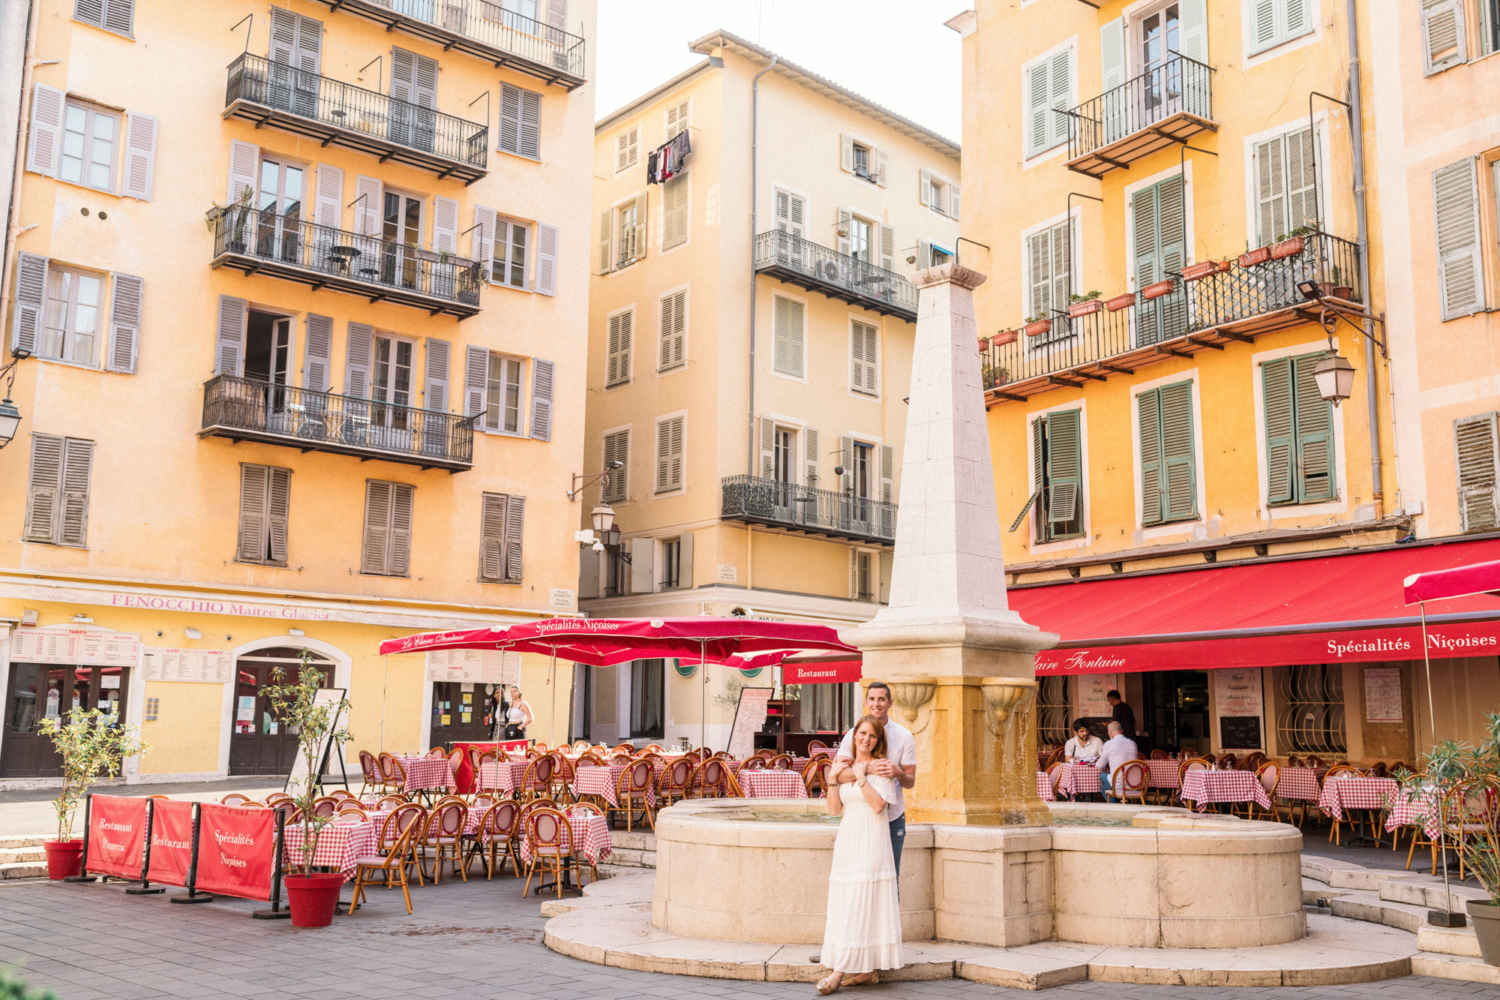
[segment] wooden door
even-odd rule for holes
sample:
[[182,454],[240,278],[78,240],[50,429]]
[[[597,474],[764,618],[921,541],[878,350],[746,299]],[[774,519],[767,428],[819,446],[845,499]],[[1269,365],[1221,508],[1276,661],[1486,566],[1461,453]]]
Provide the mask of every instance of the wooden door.
[[[299,752],[297,729],[276,717],[263,690],[273,684],[294,682],[299,667],[298,650],[289,647],[258,651],[237,661],[229,774],[234,775],[288,775]],[[323,674],[323,686],[332,687],[332,662],[318,659],[315,664]],[[275,675],[279,668],[282,676],[279,681]]]

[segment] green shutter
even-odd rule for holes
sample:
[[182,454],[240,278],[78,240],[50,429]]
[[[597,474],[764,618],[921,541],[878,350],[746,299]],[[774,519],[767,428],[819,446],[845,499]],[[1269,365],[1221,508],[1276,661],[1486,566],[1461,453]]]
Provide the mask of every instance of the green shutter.
[[1164,521],[1196,517],[1196,477],[1192,421],[1191,382],[1182,382],[1160,388],[1160,414],[1162,433],[1162,462],[1164,469],[1162,484],[1165,501],[1163,515]]
[[1049,528],[1049,534],[1058,527],[1079,517],[1079,495],[1081,490],[1080,409],[1051,413],[1047,418],[1049,488],[1047,505]]
[[1293,433],[1292,362],[1289,357],[1262,364],[1267,447],[1268,473],[1268,503],[1273,505],[1291,502],[1295,498],[1294,479],[1295,453]]
[[[1132,206],[1134,221],[1134,252],[1137,288],[1142,289],[1151,284],[1179,275],[1185,263],[1186,242],[1183,179],[1179,174],[1133,195]],[[1141,300],[1136,311],[1137,346],[1153,344],[1181,335],[1186,329],[1186,304],[1183,295],[1171,295],[1149,302]]]
[[[1132,209],[1134,220],[1134,249],[1136,284],[1139,291],[1159,279],[1159,259],[1157,239],[1157,225],[1159,190],[1158,185],[1135,192],[1132,198]],[[1137,329],[1137,347],[1157,343],[1160,339],[1155,308],[1144,300],[1140,300],[1136,311]]]
[[[1046,455],[1045,447],[1046,435],[1046,416],[1040,416],[1032,424],[1032,448],[1033,460],[1032,495],[1017,519],[1017,524],[1036,500],[1040,500],[1045,481],[1045,471]],[[1038,509],[1036,540],[1040,542],[1046,540],[1046,528],[1045,503],[1040,503]],[[1016,529],[1014,524],[1011,530]]]
[[1161,500],[1162,494],[1162,483],[1160,401],[1160,390],[1151,390],[1138,395],[1141,460],[1141,489],[1142,521],[1145,526],[1162,522]]
[[1331,403],[1321,398],[1314,377],[1314,369],[1324,356],[1321,352],[1297,357],[1294,362],[1295,380],[1294,391],[1295,431],[1297,439],[1298,498],[1301,503],[1333,499],[1336,495],[1334,445]]

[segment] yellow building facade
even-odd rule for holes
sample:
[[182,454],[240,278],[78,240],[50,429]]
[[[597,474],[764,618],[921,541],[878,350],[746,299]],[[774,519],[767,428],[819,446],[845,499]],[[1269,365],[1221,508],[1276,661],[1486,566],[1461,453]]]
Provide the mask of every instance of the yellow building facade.
[[[614,509],[619,536],[581,546],[580,605],[589,616],[743,615],[844,625],[867,620],[885,598],[896,519],[916,302],[908,274],[956,254],[962,201],[958,145],[744,39],[720,31],[690,43],[705,60],[597,123],[584,469],[591,475],[621,465],[580,495],[579,526],[589,529],[591,508],[602,502]],[[632,665],[580,671],[574,731],[597,740],[689,737],[724,746],[741,685],[773,686],[773,673],[738,679],[642,660]],[[832,729],[852,711],[853,685],[806,686],[794,729]]]
[[520,680],[539,720],[527,735],[552,740],[550,702],[562,730],[569,693],[551,691],[544,663],[516,657],[379,657],[380,641],[411,632],[577,614],[574,512],[555,499],[580,459],[584,347],[594,5],[587,0],[524,5],[331,3],[297,0],[280,6],[35,2],[27,46],[17,187],[6,248],[3,317],[22,429],[0,455],[0,700],[0,776],[24,779],[56,775],[57,757],[34,733],[39,718],[98,705],[141,727],[154,752],[126,767],[131,779],[154,781],[287,772],[295,740],[271,718],[259,689],[306,648],[351,701],[349,750],[415,751],[489,734],[490,691],[503,680]]

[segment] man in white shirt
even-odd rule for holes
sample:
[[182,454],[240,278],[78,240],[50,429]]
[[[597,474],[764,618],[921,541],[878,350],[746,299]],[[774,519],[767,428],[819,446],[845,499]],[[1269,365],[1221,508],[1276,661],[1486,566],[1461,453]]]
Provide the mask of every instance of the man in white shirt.
[[1098,737],[1092,735],[1086,721],[1081,718],[1072,723],[1075,735],[1065,743],[1065,760],[1070,763],[1096,760],[1102,752],[1104,744]]
[[1140,757],[1139,750],[1135,742],[1124,735],[1122,725],[1116,721],[1111,721],[1108,725],[1108,732],[1111,738],[1105,743],[1096,766],[1101,772],[1101,795],[1109,795],[1111,788],[1111,776],[1117,766]]

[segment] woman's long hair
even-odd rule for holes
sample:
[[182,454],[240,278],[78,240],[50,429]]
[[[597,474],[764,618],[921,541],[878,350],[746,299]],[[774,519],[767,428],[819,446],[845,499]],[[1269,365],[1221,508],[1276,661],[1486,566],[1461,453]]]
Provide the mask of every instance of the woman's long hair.
[[884,724],[879,719],[872,715],[864,715],[856,725],[854,731],[857,735],[860,728],[866,723],[870,723],[876,736],[876,742],[872,750],[872,759],[882,759],[886,757],[888,747]]

